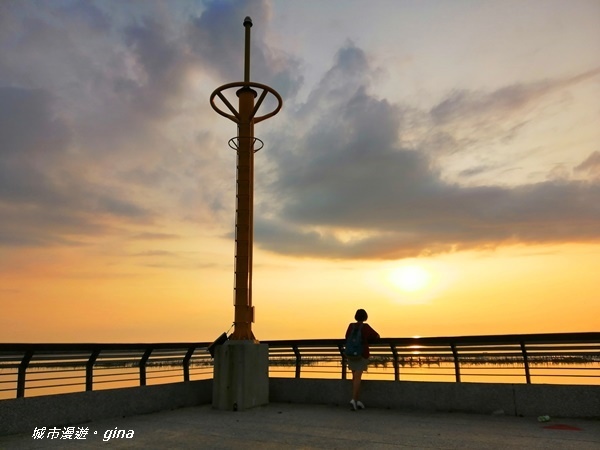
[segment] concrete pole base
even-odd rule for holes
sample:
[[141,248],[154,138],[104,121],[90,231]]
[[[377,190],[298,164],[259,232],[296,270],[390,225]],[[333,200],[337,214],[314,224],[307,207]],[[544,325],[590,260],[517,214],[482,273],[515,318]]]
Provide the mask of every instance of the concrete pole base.
[[268,353],[268,344],[260,344],[247,340],[229,340],[216,348],[214,363],[213,393],[212,402],[213,408],[221,410],[240,411],[267,404],[269,400]]

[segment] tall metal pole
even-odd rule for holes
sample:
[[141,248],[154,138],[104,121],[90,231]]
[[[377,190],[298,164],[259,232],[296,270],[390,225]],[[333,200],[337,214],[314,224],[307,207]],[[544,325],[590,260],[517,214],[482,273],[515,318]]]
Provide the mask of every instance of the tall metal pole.
[[[236,204],[235,250],[234,321],[234,330],[230,338],[236,340],[255,340],[251,325],[254,320],[254,308],[252,304],[253,229],[254,154],[256,142],[263,142],[254,137],[254,124],[273,116],[282,108],[282,97],[270,87],[257,83],[250,82],[250,30],[253,22],[249,16],[244,19],[245,37],[244,81],[221,86],[212,93],[210,101],[214,110],[238,124],[238,135],[230,140],[230,145],[237,150],[237,181]],[[257,112],[268,93],[274,95],[278,101],[278,106],[270,113],[257,117]],[[222,92],[233,87],[241,87],[236,92],[238,99],[238,110],[234,108]],[[217,96],[232,114],[226,113],[214,103]],[[263,90],[256,104],[257,91],[252,88]]]
[[251,32],[252,22],[251,18],[247,16],[244,21],[243,24],[245,28],[245,47],[244,70],[244,82],[247,83],[250,81],[250,36]]

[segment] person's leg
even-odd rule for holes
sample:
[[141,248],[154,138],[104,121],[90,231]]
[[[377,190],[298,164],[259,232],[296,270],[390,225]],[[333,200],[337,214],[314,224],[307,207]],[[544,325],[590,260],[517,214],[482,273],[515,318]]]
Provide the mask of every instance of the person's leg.
[[361,379],[362,375],[362,371],[353,371],[353,380],[352,378],[353,384],[353,400],[357,401],[359,400],[360,390]]

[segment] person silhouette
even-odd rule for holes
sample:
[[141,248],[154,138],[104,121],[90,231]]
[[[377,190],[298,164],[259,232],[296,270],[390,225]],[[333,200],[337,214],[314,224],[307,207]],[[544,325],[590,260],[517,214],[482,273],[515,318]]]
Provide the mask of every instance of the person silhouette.
[[355,314],[355,322],[349,324],[345,334],[346,340],[351,337],[352,333],[360,332],[362,344],[362,352],[360,355],[347,357],[348,367],[352,372],[352,398],[350,402],[351,410],[364,409],[364,405],[359,399],[362,375],[364,371],[367,371],[370,357],[369,342],[380,338],[380,336],[369,324],[365,323],[368,318],[367,312],[363,309],[358,309]]

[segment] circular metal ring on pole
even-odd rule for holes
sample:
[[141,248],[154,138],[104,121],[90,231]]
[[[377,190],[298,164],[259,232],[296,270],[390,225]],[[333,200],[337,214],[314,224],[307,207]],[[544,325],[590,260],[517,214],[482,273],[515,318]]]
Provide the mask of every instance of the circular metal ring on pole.
[[[219,87],[210,95],[210,103],[213,109],[219,114],[237,123],[240,123],[241,119],[238,112],[225,97],[222,92],[229,89],[241,87],[244,88],[255,88],[262,89],[262,92],[254,108],[252,115],[249,119],[257,123],[273,116],[279,112],[283,104],[280,94],[272,88],[263,84],[252,82],[234,82]],[[255,115],[263,101],[268,93],[271,93],[277,99],[278,103],[277,107],[269,113],[261,116],[255,117]],[[215,97],[219,97],[228,108],[231,114],[228,113],[220,109],[215,103]]]
[[[242,139],[248,139],[249,137],[240,136],[236,136],[232,138],[228,141],[228,143],[229,147],[235,150],[239,150],[239,140]],[[253,144],[254,153],[258,152],[260,150],[264,147],[264,142],[260,139],[252,136],[253,142],[252,146]],[[257,142],[261,145],[258,148],[254,149],[254,144],[258,143]]]

